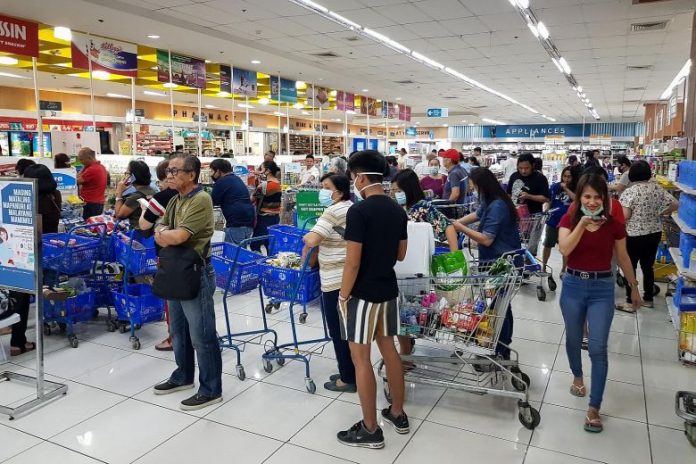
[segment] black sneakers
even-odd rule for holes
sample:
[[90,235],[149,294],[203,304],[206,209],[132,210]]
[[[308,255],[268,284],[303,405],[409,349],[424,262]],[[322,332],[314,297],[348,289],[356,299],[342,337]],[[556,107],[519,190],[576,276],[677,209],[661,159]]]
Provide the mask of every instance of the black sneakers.
[[383,433],[382,429],[378,427],[372,434],[366,429],[362,420],[358,422],[347,431],[342,431],[337,434],[338,441],[343,444],[348,446],[375,449],[380,449],[385,446]]
[[214,404],[218,403],[222,401],[222,396],[220,395],[216,397],[210,397],[198,394],[195,394],[189,398],[182,401],[180,405],[180,409],[187,411],[198,410]]
[[193,383],[189,384],[179,385],[171,382],[168,380],[154,386],[154,393],[157,395],[163,395],[173,393],[179,391],[190,389],[194,387]]
[[410,428],[408,418],[405,412],[397,417],[393,416],[391,412],[391,407],[388,407],[382,410],[382,416],[386,421],[392,425],[397,433],[402,434],[406,434],[410,432]]

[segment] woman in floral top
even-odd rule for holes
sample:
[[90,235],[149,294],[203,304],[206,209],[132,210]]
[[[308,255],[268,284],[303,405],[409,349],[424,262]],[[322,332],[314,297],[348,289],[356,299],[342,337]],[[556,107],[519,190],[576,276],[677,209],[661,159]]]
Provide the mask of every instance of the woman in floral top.
[[410,220],[416,222],[425,222],[432,225],[436,241],[447,243],[451,251],[458,250],[457,233],[447,218],[428,201],[426,199],[420,184],[418,176],[412,169],[406,169],[399,172],[393,180],[391,189],[398,204],[405,207]]

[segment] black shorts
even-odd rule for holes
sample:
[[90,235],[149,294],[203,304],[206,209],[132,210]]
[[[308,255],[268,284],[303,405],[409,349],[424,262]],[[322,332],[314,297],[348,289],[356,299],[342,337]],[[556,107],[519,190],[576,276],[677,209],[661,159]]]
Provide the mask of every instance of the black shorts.
[[347,301],[339,302],[339,311],[341,327],[341,338],[347,341],[362,344],[370,344],[378,335],[391,337],[399,334],[400,320],[399,307],[397,298],[381,303],[374,303],[350,297]]

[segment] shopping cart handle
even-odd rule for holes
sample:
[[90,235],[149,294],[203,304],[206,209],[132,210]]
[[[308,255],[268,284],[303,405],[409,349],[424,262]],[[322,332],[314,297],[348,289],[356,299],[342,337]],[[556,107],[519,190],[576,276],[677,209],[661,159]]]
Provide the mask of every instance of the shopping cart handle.
[[[275,238],[269,235],[266,235],[262,236],[252,237],[244,240],[239,243],[239,248],[247,248],[247,246],[253,243],[259,242],[263,242],[267,240],[268,240],[270,244],[270,241],[274,239]],[[236,255],[235,258],[236,260]]]

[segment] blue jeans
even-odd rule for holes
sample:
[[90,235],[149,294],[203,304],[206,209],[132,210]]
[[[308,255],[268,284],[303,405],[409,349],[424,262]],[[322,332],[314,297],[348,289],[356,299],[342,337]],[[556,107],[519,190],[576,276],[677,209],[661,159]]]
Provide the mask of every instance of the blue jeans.
[[215,285],[215,275],[212,265],[207,265],[203,271],[201,281],[201,290],[198,296],[191,300],[180,301],[168,300],[170,330],[177,368],[169,378],[172,383],[180,385],[193,383],[195,370],[194,351],[197,359],[199,370],[199,394],[208,397],[219,397],[222,392],[222,360],[216,332],[215,315],[213,297]]
[[225,227],[225,242],[226,242],[238,245],[244,240],[251,238],[254,230],[250,227]]
[[[268,228],[274,225],[279,224],[280,220],[280,215],[258,215],[256,224],[253,233],[253,237],[258,237],[268,235]],[[269,247],[268,241],[259,241],[251,244],[250,248],[254,251],[260,252],[262,246]]]
[[510,358],[510,350],[509,346],[512,342],[513,328],[513,315],[511,306],[509,305],[507,309],[499,337],[499,342],[496,348],[496,354],[500,356],[502,359],[509,360]]
[[610,329],[614,314],[614,277],[584,280],[578,277],[566,274],[563,279],[563,285],[560,301],[560,305],[566,328],[566,350],[571,370],[575,377],[583,377],[581,354],[581,346],[585,321],[588,323],[589,336],[588,349],[591,361],[591,375],[590,406],[599,409],[601,405],[607,377],[608,367],[607,346]]

